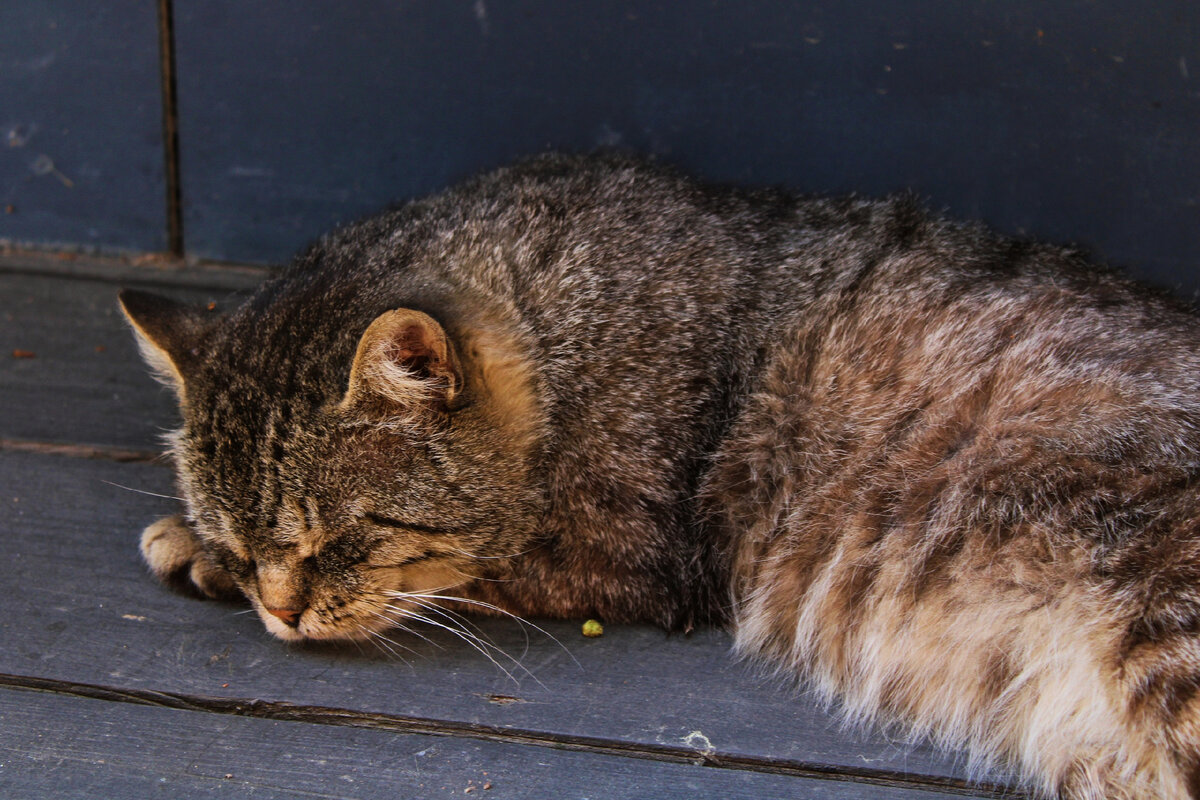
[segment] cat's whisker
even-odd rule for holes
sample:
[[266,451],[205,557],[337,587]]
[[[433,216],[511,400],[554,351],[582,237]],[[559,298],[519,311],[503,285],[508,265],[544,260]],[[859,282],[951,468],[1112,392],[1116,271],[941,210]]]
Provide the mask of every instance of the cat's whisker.
[[429,592],[406,592],[392,593],[396,596],[404,598],[416,598],[456,602],[481,607],[535,628],[541,632],[540,628],[522,617],[493,604],[472,598],[432,593],[441,590],[433,590]]
[[468,618],[463,615],[453,611],[453,610],[429,601],[423,601],[411,596],[407,598],[419,607],[425,610],[433,612],[458,624],[465,628],[470,627],[475,633],[483,638],[487,638],[482,629]]
[[367,638],[364,640],[371,643],[382,654],[396,659],[405,664],[410,666],[407,661],[392,645],[403,646],[391,640],[387,637],[372,630],[364,625],[359,625],[361,632],[365,633]]
[[[372,630],[364,626],[360,626],[369,635],[369,640],[384,648],[400,660],[407,664],[407,660],[397,652],[396,647],[408,653],[416,656],[421,654],[411,648],[404,645],[392,638],[378,631]],[[405,627],[400,629],[408,631]]]
[[366,625],[362,623],[358,623],[355,627],[358,632],[361,636],[361,641],[366,641],[381,652],[383,652],[382,649],[375,640],[374,631]]
[[481,637],[466,629],[456,625],[443,623],[424,615],[410,612],[409,618],[445,630],[466,642],[474,649],[486,657],[512,681],[519,684],[519,680],[492,655],[492,652],[508,660],[523,673],[536,682],[539,686],[546,687],[520,660],[485,638]]
[[[362,645],[362,640],[358,637],[351,637],[350,640],[354,645],[361,655],[365,656],[366,652]],[[362,633],[367,633],[367,630],[365,626],[361,624],[357,624],[357,629]]]
[[520,616],[492,604],[475,599],[421,592],[414,593],[397,593],[399,597],[409,599],[419,597],[424,599],[459,602],[469,605],[481,607],[509,618],[525,626],[532,628],[548,638],[560,647],[578,666],[583,667],[566,646],[558,639],[543,628]]
[[374,616],[385,621],[390,627],[421,639],[439,650],[446,649],[437,642],[415,630],[405,625],[400,621],[412,618],[413,615],[406,613],[396,613],[403,611],[394,606],[388,605],[385,610],[392,613],[375,612]]
[[369,641],[385,658],[398,660],[404,663],[404,659],[389,646],[387,642],[372,637]]
[[138,489],[102,479],[101,478],[101,482],[117,488],[144,495],[183,502],[185,502],[183,498],[175,496],[157,493],[145,490]]
[[526,668],[506,653],[493,645],[483,642],[468,631],[464,631],[449,625],[438,622],[422,615],[414,614],[410,618],[444,630],[461,639],[491,662],[513,682],[518,684],[521,682],[489,652],[488,647],[492,648],[521,668],[532,677],[534,677]]
[[[421,607],[439,614],[439,615],[452,620],[464,628],[468,625],[479,635],[490,642],[491,641],[476,624],[467,617],[434,601],[422,599],[417,595],[410,594],[407,599]],[[525,626],[521,624],[520,628],[524,640],[521,658],[527,657],[531,643],[529,635]],[[524,620],[517,620],[523,623]]]
[[[492,639],[468,616],[457,612],[451,608],[447,608],[438,602],[430,600],[420,599],[410,596],[409,600],[445,618],[454,620],[466,630],[466,626],[472,627],[474,632],[491,643]],[[522,625],[520,627],[522,641],[521,655],[515,661],[520,661],[529,654],[530,638],[526,626]],[[525,620],[516,620],[522,622]]]

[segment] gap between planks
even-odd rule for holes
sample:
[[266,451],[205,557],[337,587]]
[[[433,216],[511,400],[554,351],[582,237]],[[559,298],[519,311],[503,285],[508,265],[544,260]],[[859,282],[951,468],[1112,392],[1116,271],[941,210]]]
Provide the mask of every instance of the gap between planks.
[[1029,796],[1005,787],[970,783],[949,778],[923,777],[881,770],[857,769],[768,759],[667,745],[635,744],[601,738],[555,734],[482,724],[368,713],[343,709],[250,699],[235,699],[88,684],[0,673],[0,687],[182,710],[314,724],[472,739],[674,763],[683,763],[728,770],[786,775],[801,778],[935,792],[952,796],[1004,798],[1008,800],[1030,800]]
[[121,463],[159,463],[165,465],[165,454],[161,451],[58,443],[0,437],[0,451],[21,452],[97,460],[106,460]]

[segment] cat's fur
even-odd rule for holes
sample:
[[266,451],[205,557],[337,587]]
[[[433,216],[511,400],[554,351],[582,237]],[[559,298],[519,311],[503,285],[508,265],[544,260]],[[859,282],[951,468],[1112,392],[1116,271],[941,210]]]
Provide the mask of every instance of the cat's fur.
[[142,548],[159,576],[212,594],[245,593],[271,632],[285,639],[360,638],[420,609],[420,592],[474,598],[518,614],[650,621],[671,628],[728,623],[740,650],[800,671],[859,718],[900,720],[934,739],[1010,765],[1041,791],[1076,798],[1197,798],[1200,757],[1200,322],[1187,310],[1087,264],[1071,250],[1004,238],[929,215],[910,200],[812,199],[702,187],[665,170],[618,157],[535,159],[329,235],[227,317],[127,291],[122,301],[149,361],[179,393],[185,423],[171,444],[187,512],[150,526]]

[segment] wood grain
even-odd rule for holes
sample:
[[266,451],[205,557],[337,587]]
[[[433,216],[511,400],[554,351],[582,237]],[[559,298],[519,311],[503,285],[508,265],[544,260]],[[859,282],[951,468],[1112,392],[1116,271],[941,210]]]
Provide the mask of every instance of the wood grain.
[[[158,451],[160,434],[179,423],[172,395],[153,381],[137,353],[135,342],[118,309],[116,297],[119,285],[156,285],[136,278],[148,277],[144,271],[118,271],[97,269],[95,279],[70,279],[0,271],[0,438],[152,451]],[[166,290],[171,296],[201,304],[216,303],[218,309],[229,309],[237,296],[227,275],[215,288],[192,287]],[[236,279],[243,286],[258,278],[238,275]]]
[[766,797],[801,797],[816,800],[850,800],[864,797],[864,789],[876,800],[917,800],[931,796],[917,790],[808,779],[497,742],[208,714],[24,691],[0,690],[0,791],[5,797],[108,798],[251,796],[257,798],[475,797],[488,800],[563,798],[687,798],[704,797],[755,800]]

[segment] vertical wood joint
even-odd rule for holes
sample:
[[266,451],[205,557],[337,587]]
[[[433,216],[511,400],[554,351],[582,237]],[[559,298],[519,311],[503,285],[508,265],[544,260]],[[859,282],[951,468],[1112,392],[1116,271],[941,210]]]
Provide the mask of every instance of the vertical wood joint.
[[158,18],[163,124],[164,167],[166,191],[167,248],[169,254],[181,258],[184,254],[179,145],[175,47],[172,0],[158,0]]

